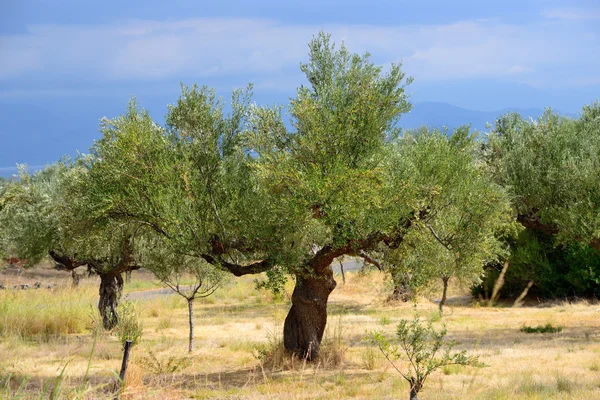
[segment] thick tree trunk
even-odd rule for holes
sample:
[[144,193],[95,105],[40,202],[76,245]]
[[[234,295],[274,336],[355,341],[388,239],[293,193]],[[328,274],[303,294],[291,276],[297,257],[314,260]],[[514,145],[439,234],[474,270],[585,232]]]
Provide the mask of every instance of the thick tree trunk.
[[410,395],[409,399],[412,400],[418,400],[418,393],[422,387],[422,383],[418,383],[414,377],[409,381],[410,385]]
[[98,308],[103,320],[103,327],[108,330],[113,328],[118,322],[117,308],[121,295],[123,287],[123,279],[121,274],[104,273],[106,274],[100,274],[101,281],[99,293],[100,297]]
[[439,308],[440,316],[443,312],[443,307],[447,299],[447,293],[449,277],[442,277],[443,285],[443,294],[439,304]]
[[295,288],[292,297],[292,306],[285,320],[284,327],[284,345],[287,350],[309,360],[315,359],[318,355],[327,320],[327,302],[330,294],[336,286],[331,266],[327,266],[319,275],[309,277],[297,275]]
[[418,392],[413,388],[411,388],[410,391],[410,395],[409,400],[418,400]]
[[393,293],[389,296],[388,301],[398,301],[407,302],[412,299],[413,295],[412,290],[410,284],[410,275],[407,273],[396,273],[392,274],[393,288]]
[[193,311],[193,304],[194,298],[189,298],[191,299],[187,299],[188,304],[189,318],[189,342],[188,351],[190,354],[193,350],[194,346],[194,332]]

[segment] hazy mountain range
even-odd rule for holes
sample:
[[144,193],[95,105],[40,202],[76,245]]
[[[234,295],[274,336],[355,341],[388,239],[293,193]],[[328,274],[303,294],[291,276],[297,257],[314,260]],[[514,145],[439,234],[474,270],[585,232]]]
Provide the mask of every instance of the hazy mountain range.
[[[102,116],[113,117],[119,115],[125,110],[126,100],[117,102],[104,101],[102,105],[95,99],[68,105],[51,104],[47,106],[26,104],[2,104],[0,108],[0,137],[2,141],[0,148],[0,176],[10,176],[16,172],[16,163],[29,164],[32,170],[57,160],[64,154],[74,156],[79,152],[87,152],[93,141],[99,137],[99,121]],[[474,130],[485,131],[487,122],[492,124],[498,116],[509,111],[516,111],[527,117],[536,118],[543,113],[543,109],[529,108],[502,109],[495,111],[476,111],[441,102],[417,102],[409,113],[402,116],[400,124],[403,129],[417,128],[424,125],[439,128],[446,126],[450,129],[469,123]],[[166,108],[163,101],[144,105],[157,122],[163,123]],[[562,115],[575,116],[569,113],[561,113]],[[103,110],[102,114],[96,111]]]

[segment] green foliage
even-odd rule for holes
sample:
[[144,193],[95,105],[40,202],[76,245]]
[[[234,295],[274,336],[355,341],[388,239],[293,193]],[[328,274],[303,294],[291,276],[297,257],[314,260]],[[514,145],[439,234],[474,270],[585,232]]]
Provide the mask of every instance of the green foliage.
[[279,267],[275,267],[266,271],[267,280],[255,280],[255,286],[257,290],[265,289],[271,291],[276,298],[282,299],[285,291],[285,286],[287,282],[288,278],[283,269]]
[[113,330],[113,332],[118,338],[124,348],[126,340],[132,340],[132,346],[137,345],[142,338],[143,330],[143,326],[140,320],[140,315],[134,303],[126,301],[120,304],[118,308],[119,319],[117,324]]
[[478,155],[478,143],[474,134],[470,134],[468,126],[458,129],[450,136],[445,132],[423,128],[413,132],[407,132],[399,143],[396,156],[403,162],[396,164],[405,169],[411,185],[416,188],[418,201],[429,210],[425,218],[414,222],[412,228],[405,236],[402,246],[391,250],[381,247],[383,265],[392,275],[410,277],[409,285],[416,290],[439,278],[455,277],[467,283],[475,282],[481,277],[484,263],[507,256],[508,250],[504,238],[515,234],[517,230],[507,193],[503,188],[491,180]]
[[[540,298],[554,298],[594,296],[600,295],[600,251],[583,243],[577,242],[557,245],[553,236],[532,230],[523,230],[511,245],[510,265],[505,276],[505,283],[501,290],[501,295],[505,297],[517,297],[529,281],[534,281],[534,285],[530,291],[531,294]],[[475,295],[485,293],[485,287],[490,291],[499,273],[500,265],[490,264],[486,269],[481,285],[475,286],[472,291]]]
[[558,326],[556,326],[556,327],[549,323],[545,324],[547,325],[542,325],[534,327],[528,326],[524,326],[520,328],[520,332],[527,333],[560,333],[563,329],[562,327]]
[[501,117],[488,137],[486,148],[486,159],[491,172],[499,183],[510,189],[514,206],[525,224],[532,228],[544,229],[549,233],[555,234],[558,241],[564,243],[577,240],[587,244],[600,239],[600,195],[596,177],[600,175],[600,103],[596,102],[583,107],[580,117],[576,119],[563,118],[549,110],[536,121],[523,120],[518,114],[508,114]]
[[180,254],[173,247],[173,243],[164,237],[156,235],[145,246],[144,254],[140,258],[145,268],[149,270],[165,285],[184,298],[189,299],[208,297],[226,282],[228,276],[223,271],[212,266],[202,259],[197,257]]
[[5,252],[26,261],[26,267],[36,264],[48,255],[48,250],[59,246],[63,242],[69,242],[69,237],[61,225],[71,220],[71,210],[65,198],[66,193],[65,188],[71,172],[66,164],[58,163],[43,170],[33,175],[29,175],[25,166],[21,165],[19,169],[21,180],[8,182],[2,189],[0,201],[0,235]]
[[[430,322],[425,326],[421,323],[419,315],[415,314],[413,321],[402,320],[397,327],[395,344],[389,342],[382,332],[374,331],[370,333],[370,340],[377,345],[385,357],[396,370],[411,386],[411,393],[418,393],[423,387],[428,376],[437,369],[447,366],[455,365],[481,367],[486,366],[475,356],[467,356],[466,350],[458,352],[453,351],[454,341],[445,342],[447,331],[445,327],[437,331]],[[403,359],[409,363],[405,369],[393,362]]]
[[252,107],[250,117],[251,129],[248,134],[249,142],[257,156],[257,172],[261,183],[269,195],[269,206],[279,224],[277,231],[284,240],[281,247],[271,249],[277,256],[279,264],[294,269],[313,254],[315,247],[340,247],[353,240],[362,239],[375,231],[396,232],[413,210],[408,192],[396,183],[404,177],[389,179],[390,141],[399,135],[397,123],[401,114],[410,110],[404,86],[411,81],[405,79],[399,65],[392,65],[387,73],[373,63],[368,55],[351,54],[344,45],[335,46],[329,35],[320,32],[309,44],[309,62],[300,66],[311,85],[299,88],[289,107],[292,129],[286,129],[280,108]]

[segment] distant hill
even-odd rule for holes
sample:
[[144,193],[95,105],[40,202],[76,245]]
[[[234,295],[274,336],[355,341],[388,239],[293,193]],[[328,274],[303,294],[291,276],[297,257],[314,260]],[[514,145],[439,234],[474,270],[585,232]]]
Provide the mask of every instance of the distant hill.
[[[124,112],[128,97],[124,96],[109,98],[82,98],[76,101],[62,99],[56,102],[19,103],[15,104],[5,103],[0,104],[0,176],[9,177],[17,172],[15,163],[27,163],[32,171],[59,159],[66,154],[74,156],[79,152],[87,152],[95,139],[99,138],[99,121],[102,116],[114,117]],[[417,102],[411,112],[402,116],[400,126],[405,129],[417,128],[423,125],[440,128],[447,125],[450,129],[470,123],[473,129],[481,131],[486,130],[486,123],[493,123],[497,117],[508,111],[519,111],[523,116],[536,118],[543,113],[543,109],[505,109],[491,112],[470,110],[442,102]],[[152,117],[159,123],[163,123],[166,106],[173,96],[156,96],[140,100],[140,104],[149,111]],[[278,99],[258,99],[259,103],[266,104],[285,101]]]
[[[400,125],[403,129],[413,129],[423,126],[427,126],[431,128],[440,128],[447,126],[450,130],[466,124],[471,124],[471,128],[480,131],[487,131],[486,124],[494,124],[494,122],[500,115],[513,111],[517,112],[526,118],[530,117],[535,119],[542,115],[545,110],[533,108],[524,109],[516,108],[508,108],[492,112],[471,110],[455,106],[447,103],[435,102],[423,102],[414,104],[413,108],[408,114],[401,116]],[[564,113],[560,114],[571,117],[575,117],[575,115]]]

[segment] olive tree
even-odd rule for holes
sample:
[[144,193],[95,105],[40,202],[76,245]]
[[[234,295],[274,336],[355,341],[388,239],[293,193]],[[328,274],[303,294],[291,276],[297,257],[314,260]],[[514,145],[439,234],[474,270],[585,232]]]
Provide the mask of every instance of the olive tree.
[[195,299],[207,297],[213,294],[226,280],[225,272],[215,268],[200,258],[179,254],[171,248],[171,243],[163,237],[158,236],[146,243],[149,247],[143,256],[144,267],[153,272],[156,277],[166,286],[185,299],[188,307],[189,338],[188,345],[188,352],[192,352],[194,348],[194,318],[193,307]]
[[[482,367],[487,366],[481,362],[477,356],[468,356],[466,350],[460,351],[452,351],[455,345],[454,341],[446,341],[447,330],[445,326],[439,331],[434,328],[431,322],[427,325],[423,325],[418,314],[414,315],[413,321],[401,320],[397,327],[395,340],[391,343],[382,332],[374,331],[369,334],[370,341],[375,343],[388,361],[401,377],[409,383],[409,400],[418,400],[418,394],[422,390],[427,379],[431,374],[440,368],[452,365]],[[398,360],[405,360],[406,367],[396,365]]]
[[350,54],[343,45],[337,51],[327,35],[321,34],[310,42],[309,63],[301,66],[310,83],[310,87],[301,87],[289,108],[292,119],[292,131],[287,129],[279,108],[266,108],[250,105],[250,91],[234,91],[228,114],[224,110],[224,103],[207,87],[183,87],[181,98],[169,108],[164,129],[156,126],[147,114],[132,105],[125,116],[106,122],[103,138],[95,144],[90,179],[98,211],[108,219],[141,224],[165,238],[176,253],[203,259],[216,268],[237,276],[266,272],[272,278],[281,277],[281,271],[290,273],[297,279],[291,309],[284,326],[284,343],[289,350],[310,358],[317,356],[326,322],[327,297],[335,285],[330,265],[334,259],[345,254],[358,254],[382,241],[397,246],[407,229],[420,212],[409,200],[411,192],[402,186],[402,171],[390,167],[395,161],[388,156],[388,142],[399,133],[396,124],[399,116],[410,109],[404,90],[405,79],[399,65],[393,65],[386,74],[365,55]]
[[370,60],[369,54],[351,54],[343,44],[337,48],[328,35],[321,33],[309,42],[309,61],[300,67],[306,76],[309,86],[301,86],[289,104],[290,130],[284,122],[281,108],[255,107],[252,111],[251,143],[257,156],[257,167],[262,184],[271,196],[272,211],[286,223],[289,235],[281,248],[274,249],[282,266],[295,278],[292,306],[284,322],[284,344],[287,349],[309,359],[317,357],[326,322],[328,297],[336,285],[330,264],[338,257],[345,255],[359,255],[383,242],[395,247],[400,243],[406,231],[421,212],[413,200],[413,193],[402,168],[393,168],[398,161],[391,156],[391,143],[399,134],[398,122],[401,115],[411,109],[404,88],[410,81],[395,63],[386,72]]
[[[527,120],[515,113],[506,114],[499,118],[489,134],[484,147],[485,159],[490,172],[496,181],[508,190],[519,222],[529,232],[513,244],[513,267],[509,268],[508,275],[517,276],[522,288],[526,283],[524,293],[535,284],[545,293],[571,293],[575,290],[573,282],[579,282],[588,278],[589,282],[593,282],[592,264],[585,260],[585,254],[597,254],[600,249],[600,198],[597,177],[600,173],[600,103],[596,102],[583,107],[580,116],[574,119],[560,116],[549,109],[537,120]],[[538,248],[538,239],[545,244],[541,247],[543,254],[538,253],[537,257],[523,257],[527,247]],[[547,258],[546,263],[538,263],[543,258]],[[566,282],[563,277],[570,277]],[[572,275],[580,275],[580,279]]]
[[451,136],[445,131],[422,129],[406,132],[398,143],[397,155],[402,158],[413,185],[419,191],[418,198],[427,209],[427,218],[416,221],[405,237],[402,245],[394,250],[381,245],[372,255],[380,260],[384,269],[389,272],[394,283],[394,293],[405,298],[414,290],[429,283],[433,280],[442,279],[443,291],[439,306],[441,313],[446,300],[449,279],[455,277],[466,283],[476,282],[482,274],[484,263],[506,256],[507,250],[504,238],[514,233],[515,229],[514,217],[506,191],[490,178],[479,155],[475,133],[470,133],[469,127],[465,126],[455,130]]
[[576,119],[562,117],[548,109],[537,121],[523,119],[520,115],[514,113],[501,116],[488,136],[485,152],[490,171],[498,182],[510,191],[519,221],[524,227],[556,236],[558,241],[577,240],[600,250],[600,194],[596,177],[600,174],[600,103],[596,102],[583,107],[580,117]]
[[470,134],[468,126],[457,129],[450,137],[444,132],[422,130],[413,135],[407,135],[405,139],[408,147],[404,150],[414,167],[414,178],[419,180],[422,185],[430,186],[430,190],[435,194],[428,203],[430,210],[430,217],[410,233],[416,237],[412,241],[413,247],[408,256],[407,263],[417,263],[420,275],[434,276],[442,280],[443,291],[439,306],[441,313],[447,297],[448,282],[451,277],[456,277],[468,283],[474,283],[481,277],[484,263],[507,257],[506,238],[516,233],[515,221],[507,192],[490,178],[479,156],[475,134]]
[[26,262],[25,267],[33,266],[49,256],[61,269],[73,270],[80,266],[87,265],[100,275],[100,298],[98,306],[105,328],[111,329],[118,321],[116,310],[123,286],[122,273],[139,268],[135,260],[135,245],[132,240],[133,234],[131,227],[126,227],[97,219],[90,211],[90,204],[86,187],[87,170],[83,159],[75,162],[64,161],[51,165],[32,175],[28,174],[24,168],[21,172],[19,180],[9,183],[3,190],[0,208],[0,227],[4,243],[11,253]]
[[[160,127],[132,101],[124,115],[110,120],[104,120],[102,126],[103,137],[95,143],[92,149],[87,179],[90,204],[94,205],[91,213],[101,220],[133,228],[143,265],[151,270],[166,284],[185,296],[192,312],[193,299],[200,294],[209,295],[220,280],[220,271],[229,272],[237,276],[262,272],[275,265],[275,261],[266,249],[280,246],[281,236],[272,233],[265,193],[257,184],[252,166],[255,161],[244,146],[243,133],[250,96],[249,90],[233,92],[230,115],[225,114],[223,101],[209,88],[194,86],[190,88],[184,86],[178,102],[169,108],[166,127]],[[194,290],[187,292],[177,282],[190,272],[198,280]]]

